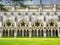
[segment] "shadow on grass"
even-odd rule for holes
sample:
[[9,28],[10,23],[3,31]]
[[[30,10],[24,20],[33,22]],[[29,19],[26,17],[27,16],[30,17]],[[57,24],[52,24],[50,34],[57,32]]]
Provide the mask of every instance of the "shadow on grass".
[[33,37],[21,36],[14,37],[12,36],[4,36],[0,38],[60,38],[58,37],[39,37],[33,36]]

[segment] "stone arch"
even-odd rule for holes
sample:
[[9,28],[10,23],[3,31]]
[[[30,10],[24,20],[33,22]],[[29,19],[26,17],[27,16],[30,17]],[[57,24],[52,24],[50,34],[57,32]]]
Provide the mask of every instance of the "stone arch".
[[[48,37],[56,37],[58,32],[57,31],[59,31],[57,30],[58,29],[58,24],[57,24],[57,21],[53,19],[51,19],[46,23],[46,36],[48,36]],[[57,31],[56,30],[57,30]],[[57,33],[56,33],[57,32]]]
[[18,28],[23,29],[27,29],[29,23],[25,20],[23,19],[21,20],[17,23],[17,28],[20,29]]
[[[8,28],[10,29],[11,27],[11,30],[14,26],[14,25],[13,21],[9,20],[8,20],[4,22],[3,23],[3,29]],[[4,28],[4,27],[5,27],[6,28]]]
[[36,20],[32,22],[32,28],[37,29],[37,28],[42,30],[43,28],[43,22],[40,20]]
[[51,29],[57,29],[58,25],[56,20],[53,19],[49,20],[46,24],[46,26],[48,30]]
[[[25,36],[29,36],[29,32],[28,28],[29,29],[28,25],[29,27],[29,23],[25,20],[24,19],[20,20],[17,24],[17,36]],[[19,32],[18,33],[18,31],[19,31]],[[20,35],[20,34],[21,34],[22,35]],[[27,31],[27,30],[28,30],[28,31]]]
[[14,36],[14,24],[12,20],[5,20],[7,21],[3,22],[3,34],[1,35],[6,36]]
[[32,37],[34,36],[37,37],[35,36],[42,37],[43,37],[43,26],[44,26],[42,21],[37,19],[38,20],[33,21],[32,24],[32,32],[31,33]]

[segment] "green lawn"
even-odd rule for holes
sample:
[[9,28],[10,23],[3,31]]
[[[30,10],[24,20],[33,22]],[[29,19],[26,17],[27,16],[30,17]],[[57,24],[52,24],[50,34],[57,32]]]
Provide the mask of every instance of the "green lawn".
[[60,38],[0,38],[0,45],[60,45]]

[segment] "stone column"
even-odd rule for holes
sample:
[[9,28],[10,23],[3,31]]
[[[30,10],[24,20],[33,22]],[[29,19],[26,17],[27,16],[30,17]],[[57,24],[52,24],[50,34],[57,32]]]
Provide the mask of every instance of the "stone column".
[[53,37],[53,30],[51,28],[51,37]]
[[[56,30],[54,30],[54,36],[52,37],[56,37]],[[52,33],[53,33],[53,32],[52,31]]]
[[2,37],[2,29],[0,29],[0,37]]
[[3,34],[3,33],[2,29],[1,32],[1,38]]
[[29,37],[31,37],[31,29],[29,29]]
[[2,26],[2,22],[3,20],[1,16],[0,15],[1,20],[0,18],[0,37],[2,37],[2,33],[3,31]]
[[17,34],[17,29],[15,29],[14,32],[14,38],[16,38]]
[[60,29],[58,29],[58,37],[60,37]]
[[46,29],[43,30],[44,36],[45,38],[46,36]]
[[14,38],[18,37],[17,36],[17,25],[16,24],[18,20],[17,21],[17,17],[15,17],[16,19],[15,18],[14,29]]
[[22,37],[24,37],[24,29],[22,29]]
[[29,20],[30,18],[29,23],[29,37],[31,37],[31,29],[32,31],[31,26],[31,16],[29,16]]
[[37,38],[38,36],[38,28],[37,30]]
[[9,36],[9,28],[8,30],[8,38]]

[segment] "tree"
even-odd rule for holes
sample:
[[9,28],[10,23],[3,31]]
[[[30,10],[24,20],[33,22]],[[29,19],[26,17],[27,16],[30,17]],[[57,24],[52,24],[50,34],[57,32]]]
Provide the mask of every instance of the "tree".
[[[13,12],[15,9],[15,5],[20,5],[20,7],[26,8],[27,5],[24,5],[24,2],[28,0],[10,0],[11,2],[12,8],[13,6]],[[29,0],[31,1],[33,0]]]
[[[0,11],[8,11],[6,8],[5,9],[3,4],[0,4]],[[1,3],[3,1],[1,0],[0,0]]]
[[0,11],[8,11],[6,8],[5,9],[3,4],[0,4]]
[[[27,5],[24,5],[24,2],[28,0],[5,0],[5,3],[7,2],[11,4],[12,6],[12,10],[15,11],[15,7],[16,5],[20,5],[20,7],[26,8]],[[2,3],[4,0],[0,0]],[[1,8],[5,6],[0,6]],[[7,11],[4,7],[3,9],[5,9]],[[29,0],[31,1],[33,0]]]

